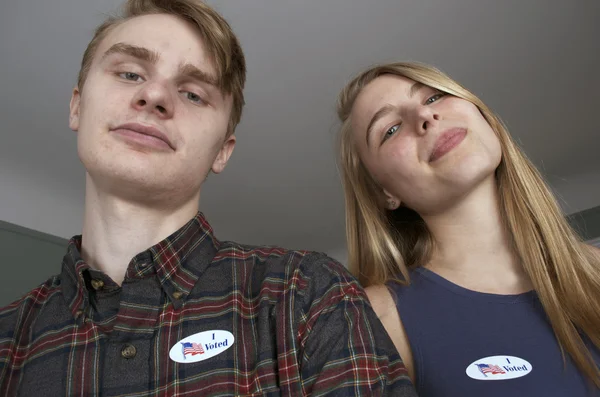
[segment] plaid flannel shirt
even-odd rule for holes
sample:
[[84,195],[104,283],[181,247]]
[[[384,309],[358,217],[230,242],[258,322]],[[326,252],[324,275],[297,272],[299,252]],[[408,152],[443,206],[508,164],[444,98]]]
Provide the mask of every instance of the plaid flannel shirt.
[[[132,258],[121,287],[102,273],[91,268],[80,258],[81,236],[71,239],[62,264],[62,272],[14,303],[0,310],[0,396],[273,396],[337,395],[342,396],[416,396],[400,357],[369,304],[359,284],[341,265],[322,254],[271,247],[253,247],[217,240],[203,215],[199,214],[168,238]],[[169,351],[178,344],[204,350],[202,343],[183,345],[181,341],[204,331],[228,331],[235,341],[219,354],[201,361],[177,362],[170,358]]]

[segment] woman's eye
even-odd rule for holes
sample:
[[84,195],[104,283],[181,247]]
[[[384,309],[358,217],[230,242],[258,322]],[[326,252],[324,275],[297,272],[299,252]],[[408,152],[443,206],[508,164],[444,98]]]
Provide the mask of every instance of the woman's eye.
[[141,76],[135,73],[131,72],[124,72],[119,74],[120,77],[126,80],[133,81],[138,81],[142,79]]
[[388,129],[384,135],[383,139],[384,141],[390,137],[394,135],[399,128],[401,124],[397,124]]
[[430,104],[438,100],[445,95],[447,95],[444,93],[438,93],[428,98],[425,102],[426,105]]

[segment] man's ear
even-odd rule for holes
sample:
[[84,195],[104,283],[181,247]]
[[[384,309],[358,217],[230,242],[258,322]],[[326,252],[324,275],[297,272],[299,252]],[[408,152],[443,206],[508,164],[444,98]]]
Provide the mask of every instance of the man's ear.
[[79,127],[80,103],[81,95],[78,87],[74,87],[70,102],[69,123],[69,127],[74,131],[78,131]]
[[236,138],[234,134],[232,134],[228,137],[227,137],[215,159],[212,165],[211,169],[213,173],[218,174],[222,172],[225,168],[234,149],[236,141]]
[[389,210],[396,210],[401,204],[401,200],[387,191],[386,189],[383,189],[384,197],[385,198],[385,202],[384,206]]

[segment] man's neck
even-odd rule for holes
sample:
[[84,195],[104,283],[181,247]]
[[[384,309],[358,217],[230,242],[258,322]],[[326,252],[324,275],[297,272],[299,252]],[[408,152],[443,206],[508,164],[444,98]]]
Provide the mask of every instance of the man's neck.
[[426,266],[451,281],[468,289],[484,292],[503,294],[515,294],[527,291],[532,288],[530,283],[513,248],[511,239],[503,224],[496,182],[491,178],[482,184],[457,205],[441,214],[425,217],[426,222],[434,237],[436,243],[431,262]]
[[103,272],[120,285],[124,279],[127,268],[132,258],[139,253],[158,243],[180,228],[196,215],[198,210],[199,196],[175,207],[171,206],[163,208],[155,203],[151,205],[132,201],[98,190],[88,175],[86,185],[85,209],[81,251],[83,259],[93,268]]

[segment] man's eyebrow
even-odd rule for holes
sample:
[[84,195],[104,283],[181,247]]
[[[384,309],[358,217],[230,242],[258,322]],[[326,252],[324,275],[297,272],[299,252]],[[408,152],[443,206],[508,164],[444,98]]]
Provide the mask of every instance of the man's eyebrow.
[[102,59],[103,59],[113,54],[121,54],[130,56],[152,64],[156,63],[160,57],[158,53],[154,51],[150,50],[146,48],[124,43],[120,42],[122,43],[117,43],[112,46],[103,54]]
[[395,111],[396,107],[390,104],[386,104],[386,105],[379,109],[372,117],[368,125],[366,133],[366,141],[368,147],[369,145],[370,135],[373,127],[375,123],[388,114]]
[[[121,42],[113,45],[103,54],[103,59],[113,54],[121,54],[133,57],[151,64],[156,64],[160,58],[160,54],[155,51],[145,48]],[[194,65],[189,63],[184,63],[179,66],[178,75],[183,79],[191,79],[209,84],[221,89],[219,79],[211,74],[203,71]]]
[[213,75],[209,73],[203,71],[194,65],[189,63],[184,64],[180,65],[178,74],[182,78],[195,80],[209,84],[214,86],[220,88],[219,80]]

